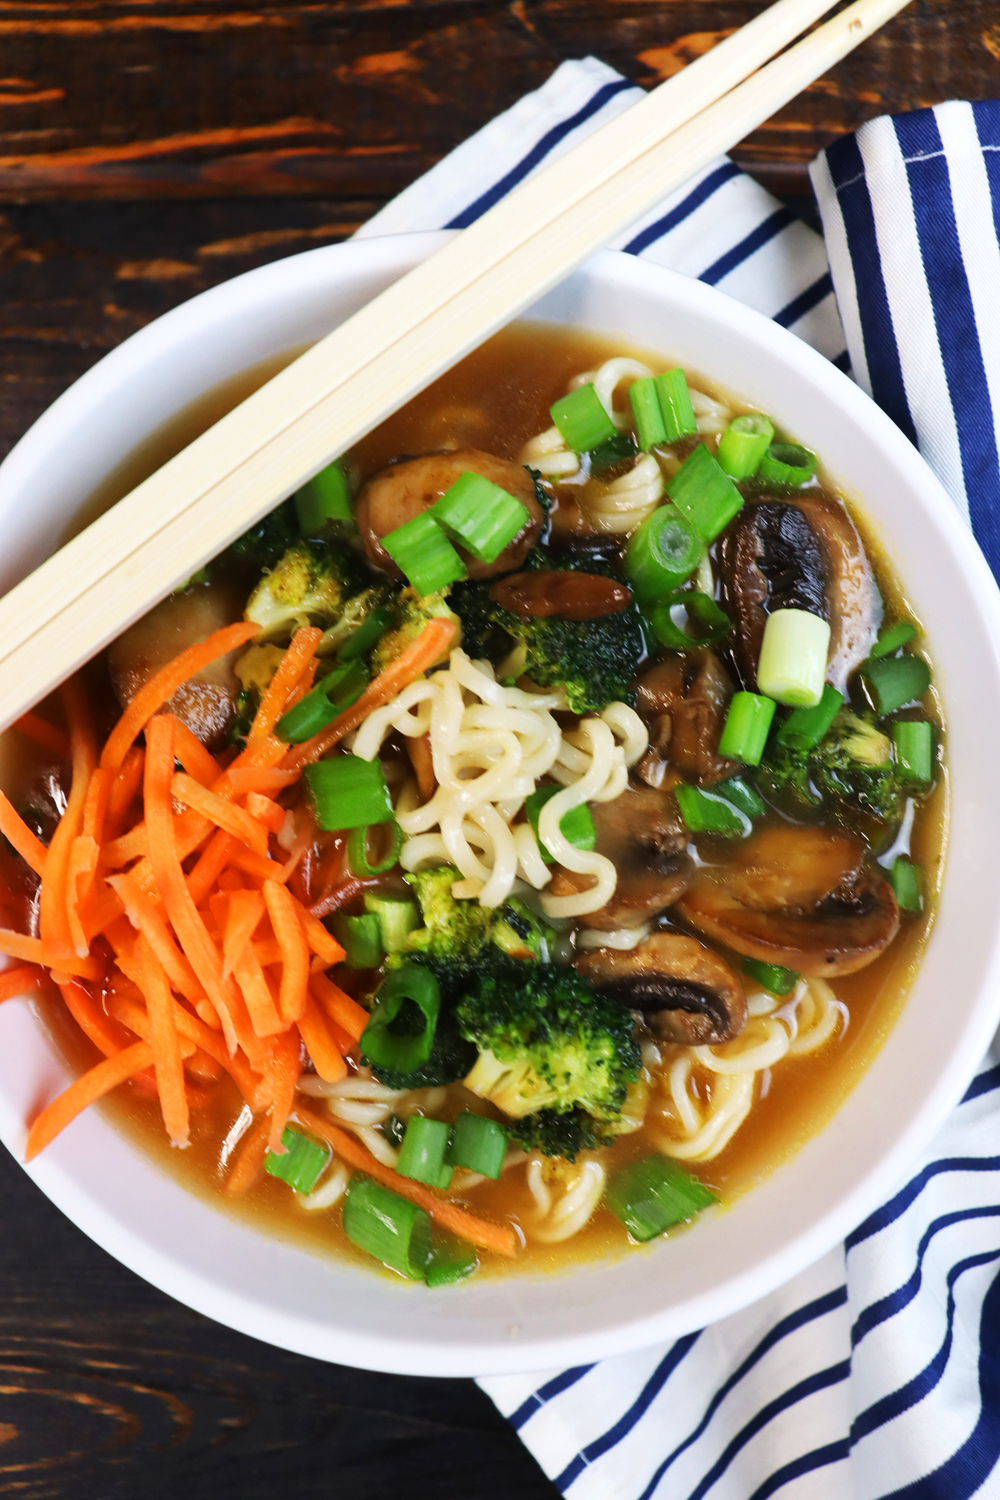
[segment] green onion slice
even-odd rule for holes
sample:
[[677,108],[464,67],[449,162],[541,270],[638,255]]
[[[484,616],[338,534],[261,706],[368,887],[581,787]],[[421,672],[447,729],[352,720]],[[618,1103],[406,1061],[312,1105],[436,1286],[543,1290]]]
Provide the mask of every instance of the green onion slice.
[[740,777],[734,777],[715,784],[712,790],[715,795],[720,796],[746,815],[751,821],[764,815],[766,811],[766,804],[757,791]]
[[693,834],[712,833],[728,837],[737,836],[748,836],[752,830],[752,823],[749,817],[729,800],[689,784],[680,784],[675,789],[675,796],[683,819],[687,827]]
[[776,738],[778,744],[800,753],[807,753],[818,745],[828,732],[838,711],[843,706],[844,696],[830,684],[824,684],[819,703],[811,707],[793,709],[778,730]]
[[686,377],[682,369],[674,368],[655,377],[656,388],[665,429],[665,443],[671,444],[684,437],[695,435],[698,430]]
[[300,743],[312,737],[358,699],[368,684],[368,677],[363,664],[359,659],[336,667],[296,704],[278,720],[275,731],[278,738],[291,743]]
[[310,1193],[331,1156],[330,1150],[313,1139],[287,1126],[282,1133],[282,1144],[286,1149],[282,1155],[268,1150],[265,1159],[265,1169],[268,1174],[285,1182],[300,1194]]
[[821,702],[825,678],[831,626],[821,617],[800,609],[780,609],[772,612],[766,620],[757,671],[758,683],[761,692],[781,703],[795,707],[814,707]]
[[325,831],[337,831],[390,821],[394,815],[382,765],[378,759],[367,761],[348,753],[306,766],[303,773],[313,802],[319,827]]
[[[401,967],[388,973],[378,991],[371,1017],[363,1033],[360,1044],[363,1053],[374,1065],[401,1072],[413,1072],[425,1062],[431,1053],[440,1010],[440,990],[437,980],[427,968],[411,963],[404,963]],[[412,1020],[414,1006],[424,1023],[417,1034],[401,1034],[391,1029],[407,1002],[411,1002],[407,1018]]]
[[507,1150],[507,1134],[503,1126],[496,1121],[464,1110],[458,1116],[454,1125],[446,1159],[451,1164],[463,1167],[494,1180],[500,1176]]
[[878,658],[891,655],[912,639],[918,635],[917,628],[910,621],[900,620],[881,632],[869,653],[869,658]]
[[478,1269],[479,1261],[473,1246],[434,1228],[432,1249],[426,1270],[426,1282],[428,1287],[451,1285],[468,1278]]
[[337,648],[336,654],[339,660],[346,662],[360,657],[369,651],[394,622],[394,615],[392,609],[380,607],[374,610],[363,620],[362,624],[342,641]]
[[529,517],[526,507],[511,494],[477,473],[464,471],[428,512],[451,540],[461,545],[479,561],[491,565],[527,524]]
[[861,676],[868,689],[877,713],[881,716],[892,713],[907,704],[921,697],[930,685],[931,676],[929,667],[922,657],[906,652],[898,656],[870,659],[861,667]]
[[907,720],[893,722],[891,729],[895,752],[896,775],[900,781],[928,784],[933,780],[933,729],[931,723],[925,720]]
[[699,444],[667,483],[667,494],[706,544],[711,544],[742,508],[744,500],[730,478],[704,445]]
[[771,993],[781,997],[790,993],[801,977],[798,973],[782,966],[748,958],[744,961],[743,970],[751,978]]
[[432,1238],[430,1217],[425,1210],[368,1178],[355,1175],[349,1185],[343,1206],[343,1228],[350,1241],[390,1268],[411,1279],[424,1281],[431,1254]]
[[719,745],[719,754],[724,758],[738,760],[750,765],[758,765],[762,757],[776,708],[773,700],[757,694],[742,691],[735,693],[730,703]]
[[769,446],[760,461],[757,476],[770,483],[800,487],[816,472],[817,455],[799,444],[778,442]]
[[337,913],[333,920],[333,932],[345,951],[345,962],[348,967],[358,969],[375,969],[382,963],[383,951],[378,918],[374,914],[356,915]]
[[[596,843],[596,830],[589,807],[584,803],[563,814],[559,824],[560,831],[570,844],[583,850],[593,850]],[[524,805],[526,814],[535,834],[541,856],[546,865],[554,863],[554,857],[540,839],[538,827],[542,806],[564,788],[556,786],[546,786],[538,789],[527,797]]]
[[635,381],[629,389],[629,399],[635,423],[639,446],[646,451],[657,445],[666,444],[667,432],[654,377],[646,377]]
[[923,911],[923,877],[921,867],[907,858],[900,856],[895,859],[888,873],[899,907],[906,911],[917,913]]
[[694,1176],[667,1158],[655,1153],[632,1163],[613,1178],[606,1189],[605,1200],[608,1207],[622,1222],[634,1240],[641,1242],[648,1241],[675,1223],[691,1219],[703,1209],[719,1201],[718,1197]]
[[296,493],[294,502],[300,528],[304,537],[318,536],[331,521],[347,523],[353,527],[354,521],[348,482],[338,459],[319,472]]
[[705,555],[705,545],[685,517],[672,505],[664,505],[653,511],[629,539],[624,561],[626,576],[640,605],[651,605],[676,589],[695,572]]
[[403,952],[407,949],[409,933],[421,925],[416,904],[409,899],[381,896],[367,891],[364,898],[366,912],[376,917],[383,946],[387,953]]
[[[669,649],[685,651],[716,644],[729,634],[732,627],[729,616],[706,594],[693,590],[674,590],[660,601],[649,613],[649,620],[658,641]],[[683,609],[686,613],[688,625],[695,624],[701,628],[696,632],[684,629],[673,617],[674,609]]]
[[721,467],[734,480],[747,479],[755,474],[762,458],[773,438],[774,432],[773,425],[768,417],[759,413],[748,413],[736,417],[721,437],[716,457]]
[[402,1175],[441,1189],[448,1189],[454,1169],[445,1160],[451,1130],[446,1123],[420,1115],[413,1115],[408,1122],[395,1169]]
[[466,566],[429,511],[424,511],[383,537],[381,543],[419,595],[426,595],[437,591],[455,581],[466,577]]
[[602,404],[592,383],[588,383],[572,391],[551,405],[550,414],[568,447],[579,454],[595,448],[618,434],[615,425]]
[[381,860],[373,862],[368,857],[368,842],[370,830],[368,825],[353,829],[349,835],[347,848],[348,862],[353,875],[363,877],[387,873],[397,863],[402,846],[403,834],[398,822],[393,817],[392,822],[373,825],[377,828],[389,828],[389,843]]

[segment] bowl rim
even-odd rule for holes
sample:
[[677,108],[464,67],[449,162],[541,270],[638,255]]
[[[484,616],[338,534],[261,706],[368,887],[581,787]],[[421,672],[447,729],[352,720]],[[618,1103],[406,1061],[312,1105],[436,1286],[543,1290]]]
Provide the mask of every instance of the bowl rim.
[[[96,1243],[145,1280],[190,1307],[241,1332],[292,1351],[370,1369],[413,1374],[476,1375],[556,1368],[638,1349],[728,1315],[768,1293],[817,1260],[886,1199],[961,1098],[1000,1021],[1000,933],[993,934],[982,987],[931,1088],[898,1139],[828,1211],[746,1271],[707,1292],[621,1322],[596,1335],[588,1331],[525,1339],[435,1346],[432,1359],[421,1337],[345,1334],[334,1349],[318,1343],[305,1320],[274,1311],[162,1253],[121,1224],[75,1184],[57,1161],[43,1157],[23,1167],[47,1196]],[[938,480],[903,433],[845,374],[783,327],[711,286],[621,252],[601,251],[581,269],[658,295],[658,288],[682,294],[689,307],[719,317],[720,307],[729,323],[825,388],[856,422],[870,432],[908,482],[928,496],[960,562],[995,652],[1000,656],[1000,594],[985,559]],[[281,283],[306,263],[322,275],[330,262],[346,278],[375,264],[398,274],[452,237],[449,231],[377,237],[320,248],[272,262],[206,290],[148,324],[92,366],[43,413],[0,465],[0,488],[19,483],[43,459],[53,436],[78,420],[129,372],[186,340],[210,307],[213,314],[252,302],[273,281]],[[24,1136],[1,1119],[0,1137],[17,1158]]]

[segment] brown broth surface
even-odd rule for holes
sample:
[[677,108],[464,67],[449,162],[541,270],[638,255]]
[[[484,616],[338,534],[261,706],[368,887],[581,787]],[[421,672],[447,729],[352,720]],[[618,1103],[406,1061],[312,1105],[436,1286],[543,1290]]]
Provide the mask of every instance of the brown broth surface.
[[[922,917],[906,919],[893,945],[866,969],[832,983],[850,1011],[850,1025],[816,1053],[779,1062],[772,1070],[769,1090],[720,1156],[695,1168],[728,1204],[789,1158],[828,1121],[875,1057],[905,1002],[934,914],[944,859],[948,789],[945,772],[915,820],[911,850],[925,871],[927,901]],[[669,368],[669,361],[599,335],[522,323],[503,330],[357,445],[348,460],[359,480],[400,455],[471,446],[514,460],[527,440],[550,425],[549,404],[566,389],[569,378],[615,354],[634,353],[656,369]],[[205,1092],[192,1114],[192,1144],[186,1152],[169,1148],[155,1099],[129,1084],[102,1106],[115,1126],[140,1143],[152,1161],[216,1206],[274,1235],[378,1269],[343,1237],[338,1210],[308,1213],[285,1185],[265,1176],[243,1199],[229,1199],[221,1192],[228,1139],[241,1108],[235,1088],[225,1083]],[[231,382],[176,418],[119,466],[86,509],[89,521],[285,364],[279,358]],[[619,1255],[630,1243],[620,1223],[601,1207],[584,1230],[566,1243],[549,1246],[530,1242],[515,1266],[518,1273],[554,1270]],[[58,775],[36,748],[14,730],[1,738],[0,781],[14,801]],[[31,885],[20,862],[4,847],[0,851],[0,896],[4,922],[27,931],[33,927]],[[521,1217],[530,1204],[522,1169],[514,1169],[496,1184],[483,1184],[467,1194],[467,1202],[488,1216]],[[72,1067],[80,1070],[97,1059],[58,1000],[38,1002],[55,1043]],[[864,535],[887,606],[914,617],[872,528],[853,504],[850,512]],[[611,1171],[651,1149],[641,1131],[620,1139],[606,1154]],[[460,1084],[450,1086],[446,1110],[434,1112],[450,1119],[472,1099]],[[693,371],[693,383],[739,410],[739,403]],[[509,1268],[495,1259],[483,1268],[494,1274]]]

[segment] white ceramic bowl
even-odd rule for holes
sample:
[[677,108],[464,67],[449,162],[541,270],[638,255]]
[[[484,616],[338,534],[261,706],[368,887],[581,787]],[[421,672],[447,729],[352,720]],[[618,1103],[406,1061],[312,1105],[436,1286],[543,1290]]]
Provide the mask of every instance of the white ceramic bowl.
[[[616,333],[714,377],[819,451],[845,493],[859,497],[880,531],[929,637],[948,719],[952,793],[951,854],[939,914],[920,973],[900,1020],[857,1087],[822,1133],[729,1211],[643,1253],[553,1279],[508,1277],[432,1292],[325,1260],[237,1223],[178,1187],[91,1110],[27,1169],[44,1192],[91,1238],[144,1278],[200,1312],[260,1339],[319,1358],[394,1372],[464,1375],[568,1366],[680,1335],[748,1304],[809,1264],[853,1227],[890,1192],[963,1091],[998,1022],[1000,800],[994,794],[1000,676],[1000,600],[985,563],[940,485],[894,425],[843,375],[786,331],[710,288],[618,253],[602,253],[533,308],[530,316]],[[209,291],[162,318],[107,356],[53,405],[0,467],[0,587],[7,587],[48,554],[67,522],[121,458],[201,393],[268,356],[322,335],[436,247],[441,236],[419,235],[347,244],[285,259]],[[27,1001],[0,1006],[0,1136],[20,1160],[27,1118],[66,1080]]]

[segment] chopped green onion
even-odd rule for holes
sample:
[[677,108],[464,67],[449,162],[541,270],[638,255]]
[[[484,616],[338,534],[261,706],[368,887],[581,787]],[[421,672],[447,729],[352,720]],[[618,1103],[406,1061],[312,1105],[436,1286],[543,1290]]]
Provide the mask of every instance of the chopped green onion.
[[278,738],[291,743],[301,743],[317,733],[359,698],[368,684],[368,675],[361,660],[355,660],[334,668],[308,693],[277,721],[275,732]]
[[844,696],[830,684],[825,684],[819,702],[812,707],[794,708],[777,731],[776,740],[779,745],[801,753],[806,753],[815,748],[828,732],[838,711],[843,706]]
[[349,1185],[343,1207],[343,1229],[349,1240],[390,1268],[413,1280],[424,1281],[431,1254],[432,1238],[430,1217],[426,1211],[368,1178],[355,1175]]
[[751,821],[764,815],[766,811],[766,804],[757,791],[740,777],[734,777],[714,784],[713,793],[723,798],[747,816]]
[[877,712],[881,716],[888,714],[921,697],[930,685],[930,670],[924,658],[904,652],[901,656],[870,659],[861,667],[861,675],[868,688]]
[[900,620],[881,632],[869,653],[869,658],[878,658],[891,655],[913,638],[918,634],[917,628],[910,621]]
[[428,512],[452,541],[461,545],[479,561],[491,565],[528,522],[529,516],[524,504],[508,492],[477,473],[464,471]]
[[360,657],[369,651],[394,622],[394,615],[392,609],[381,607],[372,611],[364,620],[361,625],[343,640],[337,648],[336,655],[340,661],[349,661]]
[[589,454],[591,475],[598,478],[604,478],[625,461],[634,459],[638,454],[639,450],[635,441],[631,434],[619,431],[615,436],[602,443]]
[[700,443],[668,481],[666,487],[668,495],[706,544],[711,544],[740,510],[744,503],[739,491],[704,445]]
[[378,918],[372,914],[356,916],[338,913],[333,918],[333,932],[345,951],[345,962],[348,967],[358,969],[374,969],[381,964],[383,953]]
[[593,383],[588,383],[572,391],[551,405],[550,412],[553,421],[569,448],[578,453],[587,452],[616,436],[617,428],[601,402]]
[[629,388],[629,399],[635,422],[639,445],[645,451],[657,445],[665,444],[667,440],[667,429],[661,409],[655,378],[646,377],[635,381]]
[[719,745],[720,756],[753,765],[759,765],[764,750],[776,708],[774,700],[758,694],[742,691],[736,693],[731,701]]
[[368,856],[368,842],[370,830],[368,826],[353,829],[349,835],[347,849],[348,861],[352,875],[365,877],[387,873],[397,863],[403,840],[403,833],[394,817],[391,823],[373,825],[378,829],[388,829],[389,843],[381,859],[373,863]]
[[[661,644],[669,649],[686,650],[715,645],[729,633],[732,627],[729,616],[707,595],[695,590],[675,590],[652,608],[648,617],[655,636]],[[680,607],[686,612],[688,626],[695,622],[703,628],[696,633],[684,629],[673,617],[673,611]]]
[[[426,1062],[431,1053],[440,1010],[440,990],[437,980],[427,968],[411,963],[406,963],[387,974],[376,996],[375,1005],[360,1042],[362,1052],[375,1066],[402,1072],[412,1072]],[[421,1014],[423,1025],[417,1034],[405,1034],[391,1029],[407,1001],[411,1002],[404,1025],[411,1020],[414,1006]]]
[[456,1166],[461,1166],[494,1180],[500,1176],[507,1150],[507,1133],[497,1121],[463,1110],[456,1119],[446,1160]]
[[758,664],[758,685],[761,692],[780,703],[795,707],[814,707],[820,703],[823,691],[830,637],[830,625],[818,616],[800,609],[780,609],[771,613],[766,620]]
[[923,910],[923,895],[922,890],[923,880],[921,866],[907,858],[900,856],[895,859],[889,871],[889,880],[900,908],[906,911],[918,913]]
[[725,836],[747,836],[752,830],[752,824],[748,816],[738,809],[728,800],[692,785],[682,783],[675,788],[675,795],[684,823],[693,834],[713,833]]
[[415,1114],[409,1120],[395,1169],[402,1175],[441,1189],[447,1189],[451,1182],[453,1167],[444,1163],[450,1135],[450,1127],[444,1122]]
[[686,378],[683,369],[676,368],[655,377],[656,388],[665,429],[665,442],[671,444],[683,437],[695,435],[698,430]]
[[466,566],[428,510],[424,511],[380,539],[382,544],[419,595],[425,595],[435,592],[455,581],[466,577]]
[[[583,850],[593,850],[596,843],[596,830],[589,807],[585,803],[572,808],[561,817],[559,824],[560,831],[570,844]],[[541,857],[546,864],[554,863],[554,857],[540,839],[538,831],[539,820],[542,806],[564,788],[556,786],[540,787],[526,798],[524,806],[529,822],[535,833]]]
[[768,417],[760,413],[750,413],[737,416],[721,437],[716,457],[721,467],[732,479],[739,480],[751,477],[755,474],[764,455],[772,441],[774,433],[773,425]]
[[770,445],[759,462],[758,477],[770,483],[800,487],[814,474],[817,464],[816,454],[800,445],[780,442]]
[[673,1224],[690,1219],[703,1209],[719,1201],[716,1195],[695,1177],[674,1162],[658,1154],[652,1154],[632,1163],[615,1176],[608,1185],[605,1198],[608,1207],[622,1222],[634,1240],[645,1242],[660,1234]]
[[338,459],[322,470],[303,486],[295,495],[295,507],[300,528],[304,536],[311,537],[319,535],[330,521],[345,522],[353,526],[354,520],[348,483]]
[[748,976],[774,995],[783,996],[791,992],[801,977],[797,972],[779,965],[749,958],[744,960],[743,969]]
[[693,528],[673,505],[664,505],[653,511],[637,529],[629,541],[624,560],[626,576],[640,605],[651,605],[686,581],[698,567],[705,554],[705,546]]
[[402,952],[407,949],[409,933],[421,925],[416,904],[410,899],[380,896],[369,892],[364,895],[365,908],[368,913],[376,916],[384,949],[387,953]]
[[286,1149],[282,1155],[268,1150],[265,1159],[265,1169],[268,1174],[285,1182],[297,1192],[307,1194],[311,1191],[330,1158],[329,1148],[287,1126],[282,1133],[282,1144]]
[[325,831],[336,831],[390,821],[393,817],[393,809],[381,762],[377,759],[368,761],[349,753],[308,765],[303,772],[314,806],[319,827]]
[[431,1288],[452,1284],[466,1279],[478,1269],[479,1263],[475,1249],[467,1243],[435,1229],[433,1235],[432,1251],[426,1269],[426,1284]]
[[933,728],[928,720],[895,721],[890,728],[895,749],[896,775],[900,780],[927,784],[933,780]]

